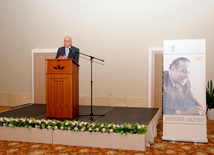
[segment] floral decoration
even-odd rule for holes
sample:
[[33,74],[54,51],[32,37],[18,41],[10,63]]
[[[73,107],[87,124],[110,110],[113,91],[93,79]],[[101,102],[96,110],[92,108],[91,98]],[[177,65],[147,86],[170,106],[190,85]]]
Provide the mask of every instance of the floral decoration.
[[69,130],[73,132],[92,132],[111,133],[130,134],[145,134],[147,131],[147,126],[138,124],[139,123],[134,124],[126,123],[119,125],[120,124],[108,123],[99,123],[91,122],[93,123],[71,120],[73,121],[67,120],[63,121],[44,119],[39,120],[32,118],[17,118],[9,117],[11,118],[5,117],[0,117],[0,126],[13,127],[13,128],[18,127],[22,127],[30,129],[34,128],[41,129],[63,130]]

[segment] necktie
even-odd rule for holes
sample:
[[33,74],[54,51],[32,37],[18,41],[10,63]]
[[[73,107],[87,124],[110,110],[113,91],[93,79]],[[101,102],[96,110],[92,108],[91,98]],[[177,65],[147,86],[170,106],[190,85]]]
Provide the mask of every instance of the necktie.
[[65,56],[68,57],[69,50],[66,48],[65,51]]

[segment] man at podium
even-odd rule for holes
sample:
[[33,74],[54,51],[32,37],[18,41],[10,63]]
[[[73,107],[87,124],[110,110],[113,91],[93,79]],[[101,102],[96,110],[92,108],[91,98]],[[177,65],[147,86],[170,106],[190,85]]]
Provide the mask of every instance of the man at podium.
[[65,59],[70,58],[74,59],[78,64],[79,58],[79,49],[73,46],[72,45],[72,38],[70,36],[66,36],[64,39],[64,46],[59,48],[56,55],[56,59]]

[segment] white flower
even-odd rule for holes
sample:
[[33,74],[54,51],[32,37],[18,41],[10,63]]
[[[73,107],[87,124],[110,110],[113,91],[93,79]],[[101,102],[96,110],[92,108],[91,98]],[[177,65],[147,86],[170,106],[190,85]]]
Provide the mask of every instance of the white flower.
[[102,132],[105,132],[107,130],[104,128],[103,127]]
[[123,128],[125,126],[122,125],[119,127]]
[[9,124],[9,127],[13,126],[11,125],[13,124]]
[[68,123],[67,121],[65,124],[66,126],[70,124]]
[[92,131],[92,128],[90,126],[89,131]]
[[89,123],[85,122],[82,124],[86,125]]
[[116,125],[117,128],[121,127],[119,126],[121,125]]
[[76,131],[79,129],[76,127],[73,129]]
[[116,125],[114,123],[113,128],[116,128]]
[[9,122],[10,120],[7,118],[5,118],[5,121]]
[[79,126],[82,127],[82,123],[80,123]]
[[3,121],[3,118],[1,116],[0,121]]
[[139,128],[137,129],[141,129],[141,125],[136,126]]
[[23,122],[27,121],[26,120],[22,118],[20,120]]
[[101,124],[100,128],[101,126],[101,128],[104,127],[104,124]]
[[51,126],[46,127],[49,129],[51,129]]
[[19,121],[17,117],[15,120],[15,122],[18,122]]
[[97,133],[99,130],[99,128],[96,128]]
[[110,129],[110,133],[113,133],[113,129]]
[[94,123],[91,124],[93,128],[95,125]]
[[84,126],[81,130],[81,131],[85,131],[85,130]]
[[109,124],[108,127],[111,127],[111,124]]
[[75,126],[75,122],[72,122],[72,125]]
[[36,124],[35,128],[39,128],[38,124],[37,126]]
[[57,130],[58,128],[58,126],[55,126],[54,129]]
[[29,120],[29,123],[32,123],[32,120]]

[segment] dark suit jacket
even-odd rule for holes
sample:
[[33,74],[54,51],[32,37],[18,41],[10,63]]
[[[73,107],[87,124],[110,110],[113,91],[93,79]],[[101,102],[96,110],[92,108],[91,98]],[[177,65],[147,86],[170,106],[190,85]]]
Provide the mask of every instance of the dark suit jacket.
[[[73,46],[71,46],[69,51],[68,58],[72,58],[73,59],[78,63],[79,59],[79,49]],[[65,47],[63,46],[64,47],[60,47],[57,52],[56,56],[56,60],[59,56],[61,56],[65,55]]]

